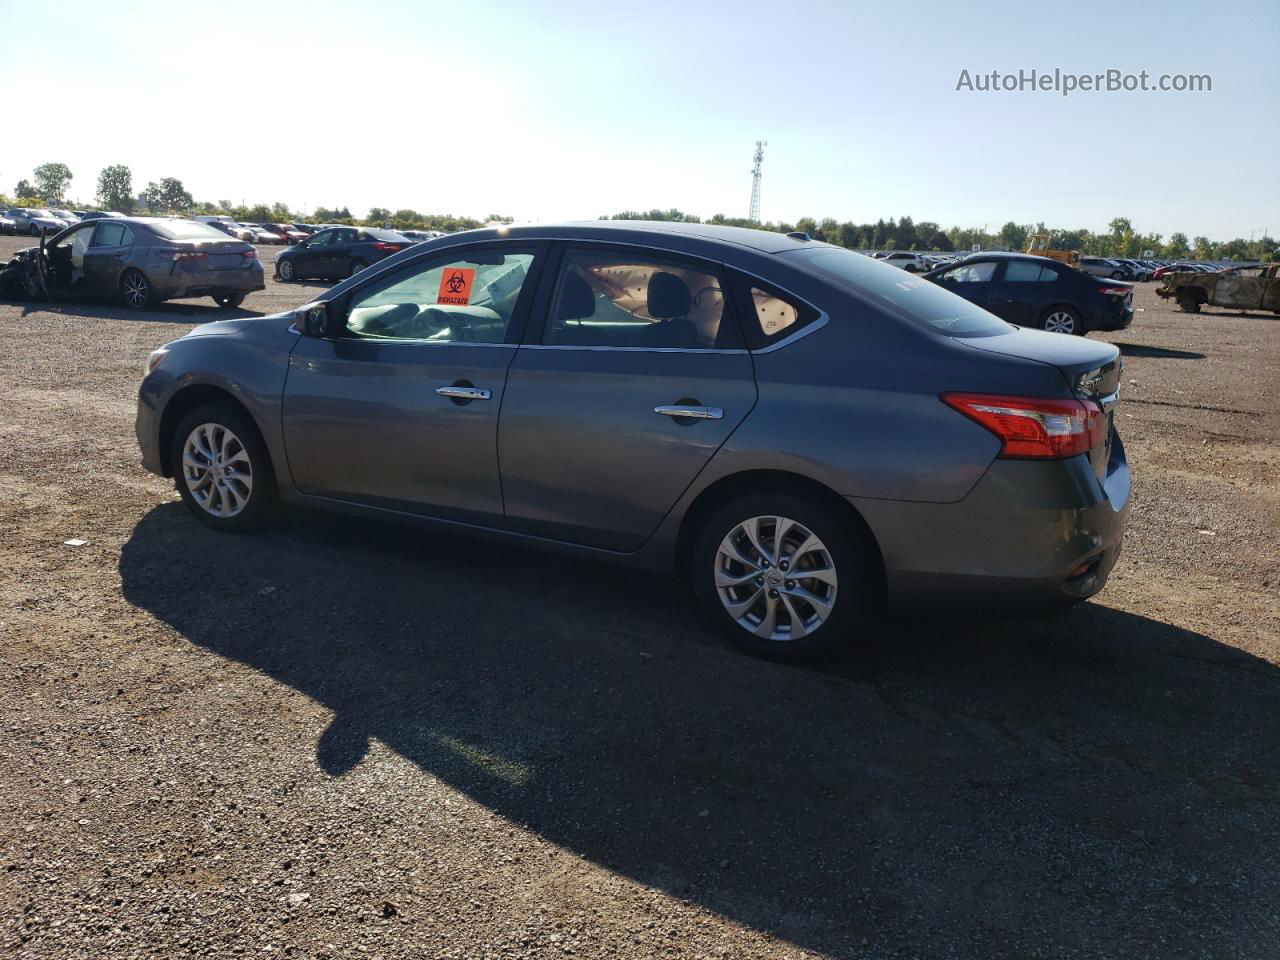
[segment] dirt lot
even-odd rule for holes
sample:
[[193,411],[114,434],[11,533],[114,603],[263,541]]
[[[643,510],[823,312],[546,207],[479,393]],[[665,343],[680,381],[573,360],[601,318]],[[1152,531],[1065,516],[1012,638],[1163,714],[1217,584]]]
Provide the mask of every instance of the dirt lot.
[[[134,394],[148,350],[223,312],[200,300],[137,316],[110,306],[39,309],[0,303],[0,928],[0,955],[36,958],[229,956],[356,957],[1280,957],[1280,321],[1259,316],[1176,313],[1146,286],[1134,326],[1118,336],[1128,363],[1119,419],[1135,473],[1136,499],[1124,557],[1100,598],[1050,622],[894,621],[877,659],[790,670],[729,651],[670,584],[577,561],[347,520],[304,516],[253,539],[218,537],[189,518],[168,484],[140,470],[133,434]],[[244,308],[266,313],[304,302],[314,291],[273,284]],[[1,239],[0,256],[25,243]]]

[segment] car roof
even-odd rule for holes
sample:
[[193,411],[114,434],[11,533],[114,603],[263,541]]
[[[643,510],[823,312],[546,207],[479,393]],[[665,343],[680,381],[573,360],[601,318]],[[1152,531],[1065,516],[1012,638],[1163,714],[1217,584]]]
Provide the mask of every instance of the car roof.
[[452,234],[451,239],[481,240],[492,238],[554,238],[621,242],[639,239],[647,235],[655,241],[663,237],[679,237],[727,244],[769,254],[813,247],[831,246],[820,241],[798,239],[769,230],[701,223],[657,221],[601,220],[597,221],[572,221],[541,224],[484,228]]

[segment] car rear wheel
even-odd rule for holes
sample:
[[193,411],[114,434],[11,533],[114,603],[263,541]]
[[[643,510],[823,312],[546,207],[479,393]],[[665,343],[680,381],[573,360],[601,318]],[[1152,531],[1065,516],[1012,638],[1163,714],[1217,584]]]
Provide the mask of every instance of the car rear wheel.
[[281,281],[290,282],[295,279],[295,268],[291,261],[287,260],[277,260],[277,272]]
[[220,307],[231,309],[238,308],[243,302],[246,296],[242,291],[237,293],[221,294],[216,294],[213,298]]
[[1045,331],[1073,335],[1082,335],[1084,331],[1084,324],[1077,311],[1070,307],[1064,306],[1056,306],[1047,311],[1041,321],[1041,326]]
[[1201,305],[1199,300],[1193,294],[1178,294],[1177,302],[1181,310],[1188,313],[1199,313]]
[[357,258],[352,261],[351,264],[349,276],[354,276],[367,268],[368,264],[365,260]]
[[856,636],[870,610],[873,593],[866,560],[844,524],[830,508],[810,499],[781,492],[752,494],[735,498],[716,511],[701,528],[689,559],[695,594],[708,614],[737,646],[755,655],[777,660],[802,661],[825,655]]
[[153,304],[153,289],[148,279],[140,271],[130,270],[125,272],[120,281],[120,297],[125,306],[135,309],[146,309]]
[[175,431],[170,456],[177,488],[184,502],[199,520],[217,531],[243,531],[258,528],[266,522],[275,502],[274,475],[267,450],[256,427],[243,413],[228,406],[212,404],[196,408],[184,417]]

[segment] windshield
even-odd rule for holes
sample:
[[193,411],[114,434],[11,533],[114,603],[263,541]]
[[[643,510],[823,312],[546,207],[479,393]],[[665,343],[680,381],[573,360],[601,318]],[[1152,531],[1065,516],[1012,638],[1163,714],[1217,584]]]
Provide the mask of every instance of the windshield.
[[205,240],[210,239],[225,240],[225,234],[203,223],[175,220],[171,221],[155,222],[147,224],[150,229],[161,237],[172,240]]
[[939,333],[955,337],[989,336],[1009,332],[1010,326],[985,310],[921,277],[848,250],[831,247],[818,247],[784,254],[840,288],[887,309],[892,313]]

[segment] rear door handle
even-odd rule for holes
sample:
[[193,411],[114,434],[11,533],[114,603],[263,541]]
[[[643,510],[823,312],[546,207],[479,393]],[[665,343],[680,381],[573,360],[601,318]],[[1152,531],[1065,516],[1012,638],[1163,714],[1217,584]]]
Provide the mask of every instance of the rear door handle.
[[470,386],[454,386],[438,387],[435,392],[439,395],[453,399],[464,400],[487,400],[491,398],[491,390]]
[[723,409],[714,407],[687,405],[660,405],[653,408],[656,414],[677,418],[719,420],[723,418]]

